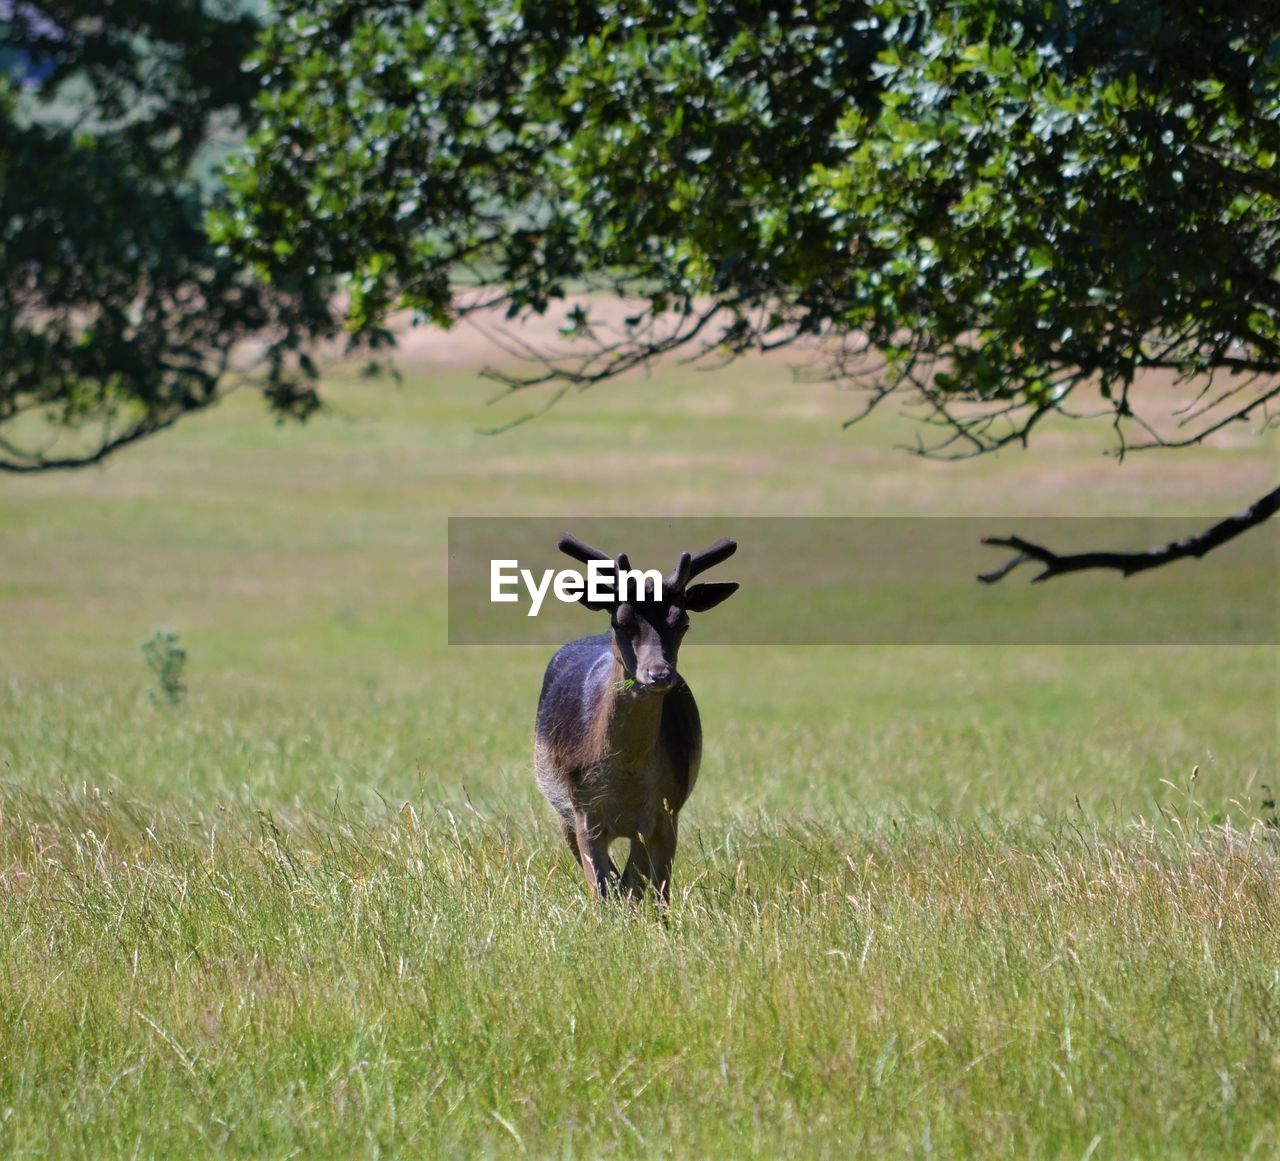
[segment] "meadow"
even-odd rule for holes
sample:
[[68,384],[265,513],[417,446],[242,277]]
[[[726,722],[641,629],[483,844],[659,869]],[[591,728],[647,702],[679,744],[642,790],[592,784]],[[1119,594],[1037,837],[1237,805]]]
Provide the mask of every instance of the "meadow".
[[[1276,806],[1280,673],[1273,620],[1251,645],[734,646],[687,641],[681,664],[701,703],[707,745],[700,782],[685,812],[670,915],[592,902],[531,779],[531,723],[546,649],[447,646],[447,516],[716,516],[797,515],[991,516],[993,535],[1039,515],[1222,516],[1274,486],[1277,435],[1239,430],[1195,451],[1104,458],[1105,428],[1060,423],[1029,450],[964,464],[927,463],[895,449],[913,430],[892,412],[842,431],[856,399],[758,360],[711,373],[678,366],[571,398],[542,419],[495,437],[478,430],[519,413],[519,399],[486,409],[476,351],[419,344],[403,358],[404,383],[334,373],[329,412],[303,427],[273,425],[252,398],[236,398],[89,473],[0,481],[0,1156],[766,1156],[1265,1157],[1280,1154],[1280,821]],[[163,626],[187,649],[186,697],[166,706],[138,646]],[[1275,568],[1274,554],[1226,551],[1187,568],[1212,589],[1231,568]],[[1045,601],[1081,601],[1070,578],[1037,589]]]

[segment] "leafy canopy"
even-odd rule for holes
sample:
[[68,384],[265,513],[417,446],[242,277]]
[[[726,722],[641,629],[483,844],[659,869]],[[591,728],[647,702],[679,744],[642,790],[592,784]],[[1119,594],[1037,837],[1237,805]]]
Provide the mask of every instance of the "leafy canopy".
[[0,470],[32,471],[85,465],[213,403],[235,384],[253,381],[279,413],[305,415],[316,405],[304,343],[335,331],[326,286],[308,274],[279,277],[271,287],[246,272],[240,259],[214,249],[203,222],[217,184],[211,179],[218,152],[230,149],[251,117],[257,82],[240,67],[260,31],[256,18],[213,0],[5,0],[0,5],[4,50],[0,57]]
[[[482,304],[504,303],[513,317],[567,300],[578,343],[512,383],[590,384],[676,346],[735,352],[819,340],[836,373],[864,380],[878,399],[905,392],[942,426],[938,447],[963,455],[1024,437],[1042,417],[1099,388],[1121,431],[1147,442],[1192,442],[1232,419],[1261,415],[1280,389],[1280,179],[1280,29],[1270,0],[1221,5],[1205,0],[950,0],[826,0],[790,5],[672,0],[544,5],[460,0],[370,4],[341,0],[284,0],[257,53],[260,127],[233,175],[234,204],[216,217],[216,236],[276,279],[335,273],[349,280],[351,326],[376,327],[399,306],[446,325]],[[1144,367],[1214,378],[1170,434],[1145,425],[1129,388]],[[639,302],[621,335],[593,328],[589,295],[605,291]]]

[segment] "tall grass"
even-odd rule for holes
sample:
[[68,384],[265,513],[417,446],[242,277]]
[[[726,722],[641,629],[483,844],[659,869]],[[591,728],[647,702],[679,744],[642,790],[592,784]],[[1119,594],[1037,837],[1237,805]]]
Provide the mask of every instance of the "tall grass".
[[527,817],[342,804],[293,812],[243,805],[144,804],[84,786],[54,795],[8,795],[0,854],[4,1067],[0,1074],[4,1152],[109,1154],[528,1155],[812,1155],[1267,1156],[1280,1147],[1275,1105],[1280,1077],[1280,873],[1273,831],[1208,824],[1201,816],[1105,827],[1081,812],[1031,825],[924,817],[788,820],[771,817],[703,819],[670,913],[592,904],[550,831]]
[[[705,648],[694,632],[681,657],[707,729],[703,774],[684,813],[671,910],[594,904],[531,780],[530,733],[544,653],[444,647],[444,517],[449,514],[999,513],[998,534],[1020,513],[1225,512],[1273,484],[1275,438],[1203,449],[1165,469],[1142,460],[1109,477],[1073,429],[1053,431],[1040,457],[947,469],[892,456],[893,422],[840,435],[846,400],[806,395],[777,370],[752,364],[716,378],[674,373],[589,397],[513,439],[479,438],[474,380],[456,371],[337,390],[339,416],[303,430],[272,428],[240,400],[92,474],[0,484],[0,1156],[756,1156],[1265,1157],[1280,1154],[1280,978],[1277,649],[1264,632],[1255,647]],[[152,705],[138,641],[170,624],[188,653],[179,705]]]

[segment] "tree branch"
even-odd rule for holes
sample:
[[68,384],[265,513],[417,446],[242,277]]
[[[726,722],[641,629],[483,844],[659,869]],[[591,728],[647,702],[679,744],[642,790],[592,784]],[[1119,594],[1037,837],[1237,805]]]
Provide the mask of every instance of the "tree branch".
[[215,391],[206,398],[192,401],[181,407],[166,414],[143,417],[124,430],[113,434],[104,431],[103,438],[84,452],[54,457],[17,447],[7,440],[0,440],[0,472],[16,474],[37,474],[45,472],[82,469],[101,463],[116,451],[170,428],[184,417],[207,409],[223,399],[232,388]]
[[997,582],[1022,563],[1034,561],[1044,566],[1044,570],[1032,580],[1036,583],[1070,573],[1096,569],[1113,569],[1121,572],[1125,577],[1188,557],[1198,558],[1266,520],[1280,510],[1280,486],[1244,510],[1193,536],[1145,551],[1127,553],[1113,552],[1091,552],[1063,555],[1015,536],[1001,538],[989,537],[982,540],[985,545],[1014,549],[1017,554],[999,568],[978,576],[979,581],[989,584]]

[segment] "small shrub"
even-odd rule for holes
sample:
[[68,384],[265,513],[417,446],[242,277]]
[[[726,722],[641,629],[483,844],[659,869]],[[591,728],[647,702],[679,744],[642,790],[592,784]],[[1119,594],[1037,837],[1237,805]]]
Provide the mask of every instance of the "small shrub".
[[178,634],[168,629],[157,629],[140,646],[147,665],[156,679],[157,686],[148,689],[148,695],[154,705],[172,708],[181,702],[188,690],[182,676],[188,653],[180,646]]

